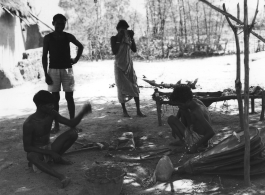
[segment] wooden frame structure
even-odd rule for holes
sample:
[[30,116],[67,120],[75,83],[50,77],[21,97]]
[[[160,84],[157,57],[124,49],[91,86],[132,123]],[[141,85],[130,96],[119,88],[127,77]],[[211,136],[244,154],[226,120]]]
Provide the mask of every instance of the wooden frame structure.
[[[221,101],[230,100],[237,100],[237,95],[221,96],[221,93],[223,92],[197,92],[193,93],[196,97],[204,103],[206,107],[209,107],[212,103]],[[162,116],[161,118],[162,113],[161,106],[164,104],[168,105],[177,106],[177,103],[172,101],[166,101],[162,100],[162,98],[163,96],[170,97],[171,93],[172,92],[167,92],[167,93],[159,91],[157,90],[159,89],[155,89],[154,98],[153,98],[156,102],[157,113],[158,121],[159,126],[162,126]],[[255,112],[255,99],[262,99],[262,107],[260,117],[260,121],[263,121],[264,119],[265,105],[265,91],[263,91],[261,95],[249,95],[249,97],[251,100],[251,114],[254,114]],[[244,97],[244,95],[241,96]]]

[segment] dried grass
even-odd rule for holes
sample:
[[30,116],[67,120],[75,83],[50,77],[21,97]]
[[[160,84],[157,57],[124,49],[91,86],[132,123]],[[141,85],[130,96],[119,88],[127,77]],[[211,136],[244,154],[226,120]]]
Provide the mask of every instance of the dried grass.
[[30,16],[30,10],[29,8],[23,0],[0,0],[0,7],[1,5],[0,11],[0,16],[4,13],[5,13],[4,9],[1,9],[2,8],[4,7],[5,8],[11,12],[11,13],[15,13],[20,12],[21,16],[24,17]]

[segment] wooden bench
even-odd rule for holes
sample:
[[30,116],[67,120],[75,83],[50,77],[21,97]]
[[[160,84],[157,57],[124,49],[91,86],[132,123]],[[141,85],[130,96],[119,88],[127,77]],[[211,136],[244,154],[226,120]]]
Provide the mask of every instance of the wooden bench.
[[[208,107],[214,102],[216,102],[228,100],[237,100],[237,95],[221,96],[222,92],[196,92],[194,93],[193,93],[196,98],[200,100],[204,103],[206,107]],[[156,102],[157,111],[158,121],[159,126],[161,126],[162,125],[161,114],[162,113],[161,106],[164,104],[175,106],[177,106],[177,103],[172,101],[164,101],[162,97],[166,97],[169,99],[171,92],[166,93],[158,91],[158,89],[155,89],[155,94],[154,92],[153,98]],[[255,99],[262,99],[262,108],[260,116],[260,121],[264,120],[265,100],[265,91],[263,91],[261,95],[249,95],[249,97],[251,100],[251,114],[254,114],[255,112]],[[242,95],[242,99],[244,99],[244,95]]]

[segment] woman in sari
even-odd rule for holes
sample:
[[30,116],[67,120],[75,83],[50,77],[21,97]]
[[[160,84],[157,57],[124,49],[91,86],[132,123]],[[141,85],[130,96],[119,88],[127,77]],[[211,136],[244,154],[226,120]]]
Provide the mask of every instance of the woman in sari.
[[137,115],[141,117],[145,117],[145,115],[140,111],[139,88],[137,84],[137,78],[134,71],[132,58],[131,51],[136,52],[136,47],[135,42],[133,37],[135,33],[131,30],[127,30],[129,27],[128,23],[124,20],[120,20],[117,25],[116,28],[118,32],[116,36],[111,36],[111,43],[112,51],[115,56],[115,80],[117,88],[118,95],[118,99],[122,106],[123,112],[123,117],[130,117],[125,106],[125,103],[133,98],[134,98],[136,105],[137,111]]

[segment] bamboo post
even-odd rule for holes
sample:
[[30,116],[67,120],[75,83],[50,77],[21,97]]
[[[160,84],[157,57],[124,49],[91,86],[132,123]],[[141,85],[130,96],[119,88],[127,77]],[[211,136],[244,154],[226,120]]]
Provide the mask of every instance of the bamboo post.
[[213,5],[206,0],[198,0],[206,4],[215,10],[235,21],[239,24],[244,26],[244,53],[245,77],[244,98],[244,125],[245,145],[244,166],[244,178],[246,186],[248,187],[251,185],[250,180],[250,145],[249,124],[249,39],[250,33],[251,33],[259,39],[265,43],[265,39],[264,39],[260,36],[254,32],[252,30],[254,26],[256,18],[258,11],[259,0],[257,1],[257,5],[256,10],[254,17],[250,26],[248,24],[248,5],[247,0],[244,0],[244,23],[232,15],[228,13]]
[[248,4],[247,0],[244,0],[244,57],[245,75],[245,79],[244,98],[244,128],[245,144],[244,163],[244,178],[246,186],[248,187],[251,185],[250,180],[250,144],[249,125],[249,34],[248,15]]
[[[240,46],[239,42],[238,33],[237,35],[238,30],[236,26],[232,24],[229,18],[230,17],[225,16],[227,21],[233,32],[235,37],[236,47],[236,53],[237,61],[236,59],[237,65],[236,78],[235,83],[235,87],[237,96],[239,113],[240,123],[241,130],[244,131],[244,124],[243,107],[241,91],[242,87],[241,78],[241,69]],[[237,17],[239,20],[240,16],[240,8],[238,3],[237,8]],[[223,5],[223,9],[226,14],[226,8],[224,3]]]
[[155,98],[157,111],[158,121],[159,126],[162,126],[161,113],[161,102],[160,101],[158,89],[156,87],[155,92]]
[[263,121],[264,120],[264,116],[265,104],[265,91],[263,91],[262,94],[262,109],[260,117],[260,121]]

